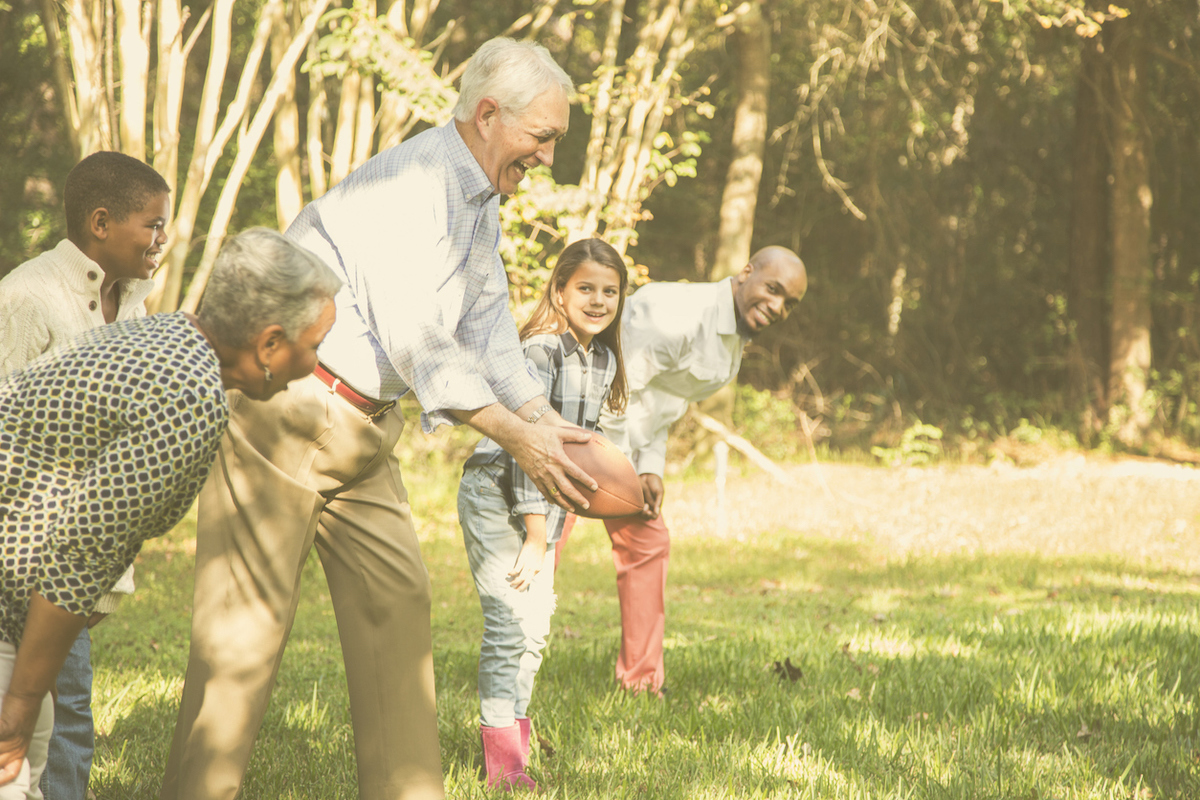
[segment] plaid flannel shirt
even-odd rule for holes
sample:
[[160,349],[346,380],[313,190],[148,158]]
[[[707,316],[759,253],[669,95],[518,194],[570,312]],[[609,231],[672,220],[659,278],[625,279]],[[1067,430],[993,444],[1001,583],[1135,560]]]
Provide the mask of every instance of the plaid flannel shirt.
[[[543,334],[532,336],[523,343],[527,364],[540,377],[546,396],[556,411],[567,421],[589,430],[597,430],[601,410],[608,397],[616,371],[616,360],[611,351],[598,341],[593,341],[590,352],[581,347],[570,332],[559,334]],[[502,483],[510,500],[510,513],[520,521],[524,514],[546,515],[547,544],[559,541],[567,511],[546,501],[531,479],[517,466],[514,459],[489,438],[483,438],[466,464],[466,468],[493,464],[503,471]]]

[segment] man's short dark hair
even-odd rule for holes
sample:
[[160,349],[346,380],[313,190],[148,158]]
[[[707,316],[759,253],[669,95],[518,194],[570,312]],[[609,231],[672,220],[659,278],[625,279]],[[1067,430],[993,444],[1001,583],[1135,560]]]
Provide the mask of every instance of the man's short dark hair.
[[137,159],[119,152],[102,151],[91,154],[78,163],[67,176],[64,191],[64,198],[68,238],[77,241],[86,231],[88,218],[95,209],[104,208],[118,222],[144,207],[147,201],[156,194],[170,191],[165,179],[149,165]]

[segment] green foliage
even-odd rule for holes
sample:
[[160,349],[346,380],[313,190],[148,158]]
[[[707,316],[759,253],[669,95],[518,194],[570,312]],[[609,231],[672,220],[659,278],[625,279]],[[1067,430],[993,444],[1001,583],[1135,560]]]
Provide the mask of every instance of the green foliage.
[[9,4],[8,10],[0,11],[0,48],[4,65],[0,75],[0,154],[0,267],[0,277],[26,260],[56,245],[67,234],[61,194],[66,175],[73,164],[70,142],[62,125],[61,112],[52,84],[47,39],[38,16],[38,4],[26,0]]
[[433,54],[418,47],[412,39],[398,36],[387,23],[386,18],[372,16],[365,0],[355,0],[351,8],[339,8],[328,12],[322,21],[322,28],[331,31],[317,40],[316,57],[302,65],[302,71],[311,71],[320,76],[342,78],[350,68],[375,77],[379,82],[379,90],[403,95],[415,117],[428,123],[439,125],[449,120],[458,95],[448,80],[433,70]]
[[776,460],[794,459],[805,451],[803,432],[798,420],[797,411],[788,398],[777,396],[771,392],[757,389],[745,384],[737,384],[733,420],[735,430],[771,459]]
[[940,442],[943,437],[943,431],[937,427],[918,421],[901,434],[898,445],[893,448],[877,446],[871,448],[871,453],[888,466],[913,466],[929,464],[938,457],[941,452]]
[[[1152,204],[1150,248],[1153,369],[1148,400],[1157,435],[1200,445],[1200,351],[1196,313],[1200,298],[1200,59],[1194,10],[1178,2],[1099,7],[1079,0],[1024,0],[962,4],[944,0],[862,5],[786,0],[768,5],[773,39],[768,134],[753,246],[782,243],[802,253],[809,270],[810,294],[788,324],[759,338],[743,364],[742,381],[775,391],[833,424],[833,444],[873,442],[915,416],[971,440],[997,439],[1026,418],[1046,430],[1074,430],[1088,444],[1115,447],[1071,375],[1070,240],[1075,111],[1082,39],[1128,11],[1146,48],[1142,71]],[[703,0],[696,5],[695,43],[678,70],[678,94],[647,165],[641,211],[630,221],[612,207],[603,209],[598,230],[610,239],[637,225],[629,256],[635,281],[709,278],[737,96],[735,45],[711,20],[736,8]],[[73,159],[35,0],[9,0],[0,18],[0,106],[7,110],[0,120],[0,275],[64,236],[60,190]],[[579,82],[581,103],[572,109],[571,133],[556,150],[555,173],[536,171],[502,209],[514,307],[519,317],[541,288],[571,219],[585,204],[574,186],[587,144],[588,112],[606,10],[591,0],[577,0],[514,34],[535,34]],[[455,93],[430,54],[396,35],[360,1],[330,13],[322,28],[317,57],[304,68],[334,78],[353,68],[375,76],[381,92],[401,92],[422,126],[446,119]],[[485,40],[531,9],[526,5],[442,0],[426,30],[467,18],[429,46],[445,66],[458,64]],[[273,221],[273,166],[265,146],[243,189],[232,229]],[[249,47],[258,4],[235,6],[234,64]],[[195,70],[185,91],[181,156],[186,165],[194,133],[190,128],[202,72]],[[800,364],[810,364],[826,403],[818,412],[791,382]],[[633,54],[634,30],[647,9],[632,3],[618,63]],[[197,217],[200,231],[212,214],[213,191]],[[219,188],[226,160],[215,171],[213,189]],[[203,34],[193,54],[206,51]]]

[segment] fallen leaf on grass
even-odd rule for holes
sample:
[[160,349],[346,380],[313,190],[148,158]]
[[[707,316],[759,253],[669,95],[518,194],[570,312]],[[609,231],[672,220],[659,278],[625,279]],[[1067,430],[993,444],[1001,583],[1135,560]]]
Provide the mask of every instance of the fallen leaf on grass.
[[555,749],[549,741],[542,735],[538,734],[537,737],[538,743],[540,748],[547,758],[553,758],[556,752]]
[[1076,734],[1077,739],[1085,739],[1089,738],[1092,734],[1087,725],[1085,721],[1081,726],[1080,730]]
[[851,689],[846,693],[847,698],[854,700],[861,700],[861,694],[860,689],[856,687]]
[[791,682],[795,682],[803,677],[802,669],[792,664],[788,656],[782,664],[778,661],[773,661],[773,667],[774,671],[781,679],[785,679]]

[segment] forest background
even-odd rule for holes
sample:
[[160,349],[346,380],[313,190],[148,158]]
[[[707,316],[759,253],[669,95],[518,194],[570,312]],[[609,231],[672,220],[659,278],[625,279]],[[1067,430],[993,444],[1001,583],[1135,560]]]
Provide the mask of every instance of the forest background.
[[536,296],[557,252],[571,239],[599,234],[623,252],[637,280],[710,280],[734,273],[759,246],[781,244],[799,251],[809,270],[809,292],[798,313],[747,348],[735,412],[739,429],[769,454],[784,457],[808,446],[872,447],[883,460],[918,460],[933,451],[995,458],[997,441],[1052,442],[1200,460],[1200,340],[1196,335],[1200,264],[1200,61],[1194,48],[1200,8],[1195,0],[1126,0],[1118,6],[1079,0],[767,0],[731,4],[702,0],[214,0],[0,0],[0,276],[65,236],[60,187],[77,159],[98,149],[118,149],[152,163],[171,185],[175,213],[153,308],[195,308],[222,238],[251,224],[284,228],[302,207],[376,152],[449,117],[456,80],[477,45],[501,33],[544,43],[580,86],[568,136],[558,147],[553,168],[537,170],[501,210],[515,313]]

